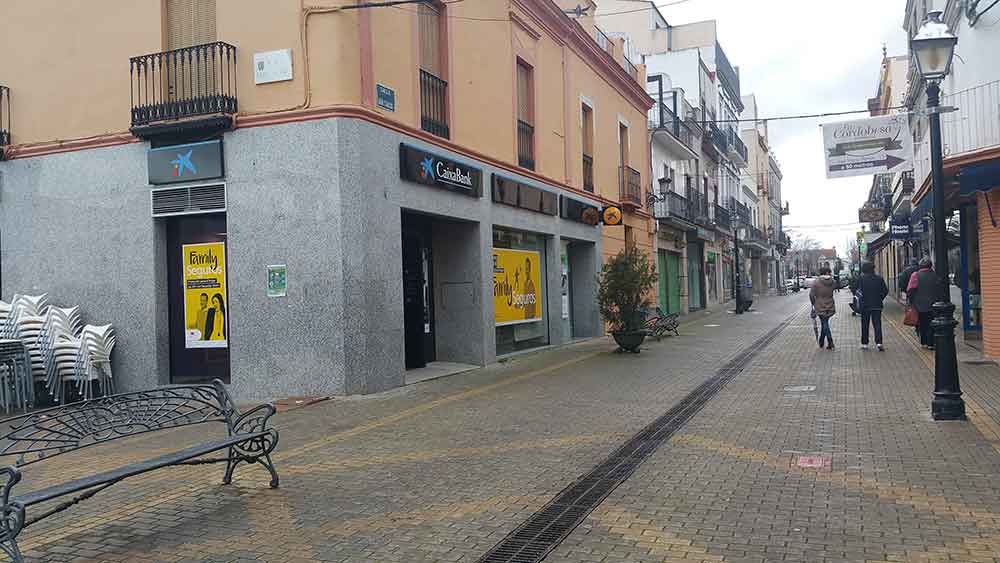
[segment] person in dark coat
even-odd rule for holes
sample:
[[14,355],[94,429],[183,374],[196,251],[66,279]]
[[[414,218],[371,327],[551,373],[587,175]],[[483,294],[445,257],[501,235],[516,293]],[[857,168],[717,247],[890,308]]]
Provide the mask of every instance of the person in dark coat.
[[834,281],[829,267],[824,267],[819,270],[820,277],[816,279],[810,291],[810,299],[815,315],[819,317],[821,324],[821,329],[818,342],[820,348],[824,347],[825,340],[827,349],[831,350],[835,348],[829,322],[831,317],[836,314],[836,309],[834,295]]
[[918,328],[921,344],[924,348],[933,349],[934,343],[931,329],[932,311],[932,306],[940,298],[940,285],[937,275],[932,268],[932,261],[928,258],[923,258],[919,263],[919,269],[912,274],[907,286],[907,300],[910,306],[917,310],[919,317],[919,324]]
[[884,351],[883,341],[882,318],[883,302],[888,293],[888,286],[882,277],[875,273],[875,268],[872,262],[866,261],[861,266],[861,274],[858,279],[857,288],[858,307],[861,317],[861,349],[869,349],[869,324],[873,328],[876,346],[879,351]]

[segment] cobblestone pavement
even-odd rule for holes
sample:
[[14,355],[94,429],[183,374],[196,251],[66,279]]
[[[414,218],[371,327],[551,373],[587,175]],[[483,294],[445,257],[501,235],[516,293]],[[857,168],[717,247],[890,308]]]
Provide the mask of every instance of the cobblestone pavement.
[[[949,557],[977,561],[1000,557],[1000,463],[987,412],[967,423],[933,423],[929,417],[931,375],[924,360],[891,325],[886,326],[887,353],[857,350],[857,324],[848,314],[835,317],[836,352],[817,350],[801,295],[759,300],[757,312],[740,316],[723,313],[691,316],[677,337],[651,343],[641,355],[613,355],[606,339],[526,356],[495,366],[370,397],[332,400],[277,415],[273,420],[282,437],[275,461],[283,486],[269,491],[265,472],[256,466],[240,468],[232,486],[220,486],[221,467],[172,468],[132,479],[25,530],[19,539],[31,561],[474,561],[557,493],[710,376],[739,351],[797,311],[796,320],[684,428],[656,452],[551,554],[546,561],[921,560]],[[207,427],[152,435],[30,467],[16,492],[169,451],[206,433]],[[815,390],[785,390],[786,386],[815,386]],[[798,467],[803,454],[811,464],[819,468]]]

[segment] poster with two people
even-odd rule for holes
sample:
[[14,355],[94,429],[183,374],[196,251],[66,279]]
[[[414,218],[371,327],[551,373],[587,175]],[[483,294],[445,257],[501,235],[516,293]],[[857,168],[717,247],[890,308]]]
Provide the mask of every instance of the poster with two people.
[[541,301],[541,291],[540,252],[531,251],[493,248],[493,257],[495,324],[501,326],[542,321],[542,311],[544,305]]
[[228,331],[225,259],[225,242],[213,242],[211,243],[187,244],[182,246],[184,266],[183,271],[185,323],[186,329],[185,348],[226,348]]

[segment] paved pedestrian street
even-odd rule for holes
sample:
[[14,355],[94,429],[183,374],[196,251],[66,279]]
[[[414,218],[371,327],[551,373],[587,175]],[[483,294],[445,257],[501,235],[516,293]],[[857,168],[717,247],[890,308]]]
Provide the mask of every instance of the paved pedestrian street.
[[[836,351],[816,349],[805,293],[759,300],[757,310],[738,316],[724,311],[693,314],[681,326],[681,336],[649,343],[640,355],[613,354],[611,342],[603,339],[518,357],[499,365],[367,397],[338,398],[276,415],[272,422],[281,435],[276,461],[282,487],[272,491],[260,466],[241,467],[232,486],[221,486],[221,466],[181,467],[134,478],[22,531],[21,546],[31,561],[476,561],[571,483],[717,373],[743,350],[771,332],[771,340],[703,403],[605,499],[547,555],[546,561],[1000,561],[1000,464],[995,365],[960,365],[971,421],[936,423],[930,417],[933,359],[914,344],[911,330],[901,326],[898,307],[886,311],[886,353],[858,349],[859,327],[843,300],[833,323]],[[213,429],[185,428],[64,456],[28,470],[15,492],[164,453]]]

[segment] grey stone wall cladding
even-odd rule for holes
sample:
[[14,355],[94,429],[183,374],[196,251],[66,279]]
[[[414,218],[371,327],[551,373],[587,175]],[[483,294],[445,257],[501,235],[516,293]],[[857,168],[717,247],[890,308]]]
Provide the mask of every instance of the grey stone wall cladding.
[[[371,393],[403,385],[404,368],[400,213],[404,209],[458,221],[452,246],[468,259],[443,263],[434,297],[450,309],[443,318],[466,340],[443,338],[438,344],[440,355],[476,365],[496,361],[493,324],[491,259],[492,225],[547,234],[548,314],[553,321],[561,316],[559,254],[560,237],[577,241],[572,260],[577,334],[598,334],[599,320],[583,304],[592,303],[600,249],[601,229],[490,202],[490,175],[494,172],[533,185],[539,184],[360,120],[334,119],[231,131],[225,135],[227,205],[229,322],[233,396],[243,402],[286,396]],[[119,337],[114,359],[115,376],[122,391],[146,388],[169,382],[165,223],[150,217],[145,152],[148,144],[135,144],[9,161],[0,164],[0,244],[3,298],[9,299],[14,292],[48,292],[53,303],[81,306],[87,322],[115,324]],[[400,141],[483,169],[483,197],[475,198],[400,180],[398,149]],[[266,298],[266,265],[288,265],[288,296]],[[557,322],[550,322],[550,340],[554,345],[565,341]],[[472,304],[454,301],[464,294]]]

